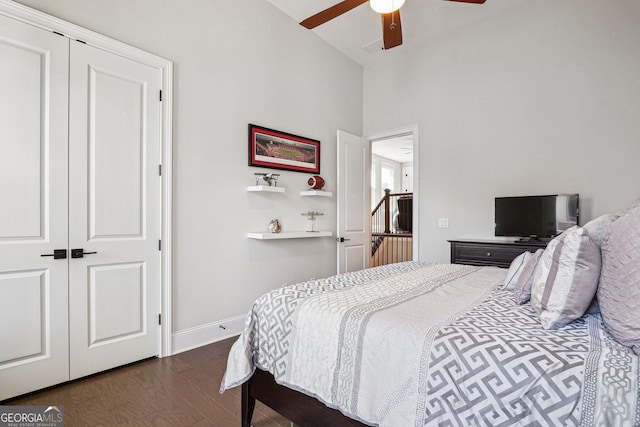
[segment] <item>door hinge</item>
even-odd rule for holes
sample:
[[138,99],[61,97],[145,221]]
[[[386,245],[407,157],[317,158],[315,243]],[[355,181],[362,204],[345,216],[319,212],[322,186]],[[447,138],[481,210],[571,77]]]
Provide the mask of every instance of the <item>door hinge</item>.
[[163,324],[161,322],[161,314],[159,314],[158,317],[158,323],[159,325]]
[[162,166],[160,163],[159,168],[159,176],[162,176]]
[[159,240],[158,243],[158,250],[161,251],[162,249],[161,240]]
[[160,90],[159,93],[159,101],[162,102],[162,90]]

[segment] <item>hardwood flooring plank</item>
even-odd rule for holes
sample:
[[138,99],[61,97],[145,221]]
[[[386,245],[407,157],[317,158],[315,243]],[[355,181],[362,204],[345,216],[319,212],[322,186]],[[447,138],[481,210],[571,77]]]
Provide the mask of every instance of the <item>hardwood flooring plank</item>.
[[[183,426],[230,427],[241,426],[240,407],[241,395],[239,386],[219,395],[219,388],[225,370],[228,353],[236,337],[165,358],[147,360],[14,399],[2,402],[3,405],[55,405],[64,406],[66,427],[85,426]],[[290,427],[289,421],[261,403],[257,402],[252,423],[254,427]]]

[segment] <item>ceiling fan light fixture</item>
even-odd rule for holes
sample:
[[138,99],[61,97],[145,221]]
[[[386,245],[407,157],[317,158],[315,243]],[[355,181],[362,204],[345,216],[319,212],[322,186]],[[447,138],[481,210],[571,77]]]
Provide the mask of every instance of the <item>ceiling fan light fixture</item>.
[[386,14],[394,12],[402,7],[406,0],[370,0],[370,5],[372,9],[378,13]]

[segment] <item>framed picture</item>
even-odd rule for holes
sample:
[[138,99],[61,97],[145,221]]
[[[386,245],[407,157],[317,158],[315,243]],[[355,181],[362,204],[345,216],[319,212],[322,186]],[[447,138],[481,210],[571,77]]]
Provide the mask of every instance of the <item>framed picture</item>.
[[249,166],[254,166],[318,174],[320,173],[320,141],[314,140],[291,134],[249,124]]

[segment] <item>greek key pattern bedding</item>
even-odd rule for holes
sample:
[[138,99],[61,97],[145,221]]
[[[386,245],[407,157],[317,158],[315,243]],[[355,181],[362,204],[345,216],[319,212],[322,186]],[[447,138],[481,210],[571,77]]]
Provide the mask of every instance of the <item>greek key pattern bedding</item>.
[[[243,333],[229,357],[229,365],[221,386],[221,392],[244,382],[250,377],[256,367],[270,372],[276,378],[282,377],[286,368],[285,359],[288,352],[289,337],[292,327],[292,317],[299,303],[306,298],[323,293],[347,289],[426,267],[431,263],[411,261],[372,268],[284,286],[267,293],[257,299],[245,321]],[[235,364],[230,364],[235,352]]]
[[259,351],[256,366],[270,371],[276,379],[281,378],[286,368],[284,361],[288,350],[288,346],[282,346],[283,342],[288,344],[292,326],[292,318],[299,303],[306,298],[328,292],[345,289],[389,278],[401,273],[405,273],[419,269],[428,264],[417,262],[409,262],[400,264],[393,264],[365,270],[333,276],[328,278],[309,281],[294,285],[286,286],[266,295],[256,303],[256,317],[261,318],[269,318],[273,320],[268,323],[259,323],[258,335],[263,338],[258,342],[267,346],[266,351]]
[[342,292],[326,293],[307,298],[298,305],[294,318],[295,327],[291,333],[285,374],[281,379],[283,384],[311,395],[352,417],[372,425],[391,426],[414,426],[417,400],[417,376],[423,343],[433,336],[431,332],[449,323],[453,313],[464,313],[484,300],[494,287],[504,283],[504,272],[500,269],[444,264],[439,264],[374,282]]
[[551,331],[541,329],[539,321],[530,307],[520,307],[513,305],[513,293],[497,290],[487,300],[451,324],[440,329],[429,351],[428,364],[423,364],[420,369],[421,389],[426,391],[419,400],[416,425],[485,426],[493,427],[519,425],[546,426],[639,426],[640,422],[638,357],[615,341],[605,329],[600,315],[589,315],[575,321],[560,330]]
[[587,317],[591,339],[591,347],[585,361],[585,373],[581,422],[580,427],[597,426],[640,426],[640,359],[628,348],[621,345],[606,331],[601,315]]
[[425,393],[420,400],[418,414],[424,417],[416,425],[435,425],[446,420],[447,424],[460,426],[481,425],[485,426],[532,425],[578,425],[584,355],[590,347],[584,319],[572,323],[562,330],[548,331],[541,329],[539,321],[530,309],[514,306],[512,292],[495,291],[491,297],[459,319],[439,330],[431,348],[428,366],[422,366],[420,374],[426,381]]
[[511,292],[500,289],[505,274],[500,269],[403,263],[283,287],[267,294],[257,300],[245,323],[245,330],[232,349],[221,391],[240,384],[250,377],[256,367],[270,371],[278,382],[313,396],[349,416],[370,425],[389,426],[640,426],[640,359],[608,334],[599,315],[588,315],[557,331],[544,330],[530,306],[516,306]]

